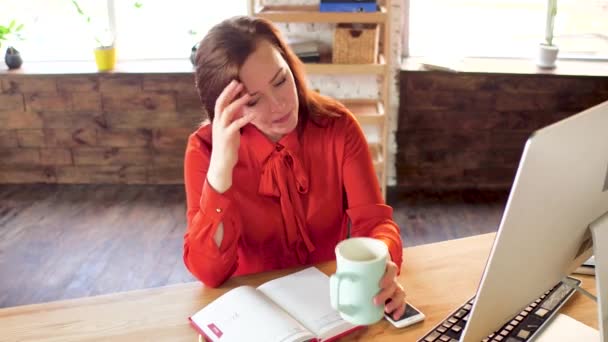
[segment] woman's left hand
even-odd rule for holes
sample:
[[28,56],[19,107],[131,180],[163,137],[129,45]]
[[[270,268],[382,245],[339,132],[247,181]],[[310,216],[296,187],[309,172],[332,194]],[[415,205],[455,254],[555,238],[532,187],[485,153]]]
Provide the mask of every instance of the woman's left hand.
[[[385,272],[379,283],[380,291],[373,299],[375,305],[383,305],[385,312],[390,313],[395,320],[399,318],[404,313],[406,301],[405,300],[406,296],[404,288],[397,280],[397,266],[394,262],[387,260]],[[390,302],[386,302],[390,299]]]

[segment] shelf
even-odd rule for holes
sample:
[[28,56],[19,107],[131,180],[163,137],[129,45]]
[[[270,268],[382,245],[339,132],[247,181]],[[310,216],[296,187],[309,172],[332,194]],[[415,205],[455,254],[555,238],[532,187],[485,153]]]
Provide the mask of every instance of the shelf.
[[304,63],[306,72],[312,74],[344,75],[355,74],[374,74],[381,75],[386,72],[386,66],[384,57],[381,53],[378,58],[380,63],[372,64],[343,64],[321,63]]
[[319,5],[315,6],[265,6],[257,8],[255,12],[255,16],[277,22],[295,22],[312,23],[316,22],[333,23],[383,23],[387,20],[386,7],[380,6],[379,12],[319,12]]
[[385,113],[383,105],[379,101],[375,100],[357,99],[345,99],[340,101],[354,114],[360,124],[366,124],[383,125],[385,118]]

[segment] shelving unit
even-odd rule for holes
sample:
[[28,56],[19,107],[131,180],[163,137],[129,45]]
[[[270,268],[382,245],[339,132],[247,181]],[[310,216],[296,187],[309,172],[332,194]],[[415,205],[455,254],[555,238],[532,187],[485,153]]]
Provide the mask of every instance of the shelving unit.
[[386,196],[387,170],[385,161],[387,160],[388,122],[385,109],[388,105],[389,101],[391,53],[390,31],[390,8],[388,0],[378,0],[379,8],[378,12],[368,13],[363,12],[359,13],[328,13],[320,12],[318,6],[291,6],[286,5],[276,6],[266,6],[258,0],[248,0],[249,14],[267,19],[277,23],[374,23],[379,24],[381,29],[380,44],[381,48],[377,57],[377,63],[371,64],[351,64],[309,63],[305,64],[307,74],[338,75],[377,75],[382,76],[379,99],[338,99],[350,109],[362,125],[372,125],[378,127],[381,133],[379,142],[369,142],[369,147],[375,169],[378,176],[383,196]]

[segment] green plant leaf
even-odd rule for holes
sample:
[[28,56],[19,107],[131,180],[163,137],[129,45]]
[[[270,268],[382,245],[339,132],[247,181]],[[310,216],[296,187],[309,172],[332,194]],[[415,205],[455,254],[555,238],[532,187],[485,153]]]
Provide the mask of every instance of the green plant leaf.
[[140,8],[144,5],[140,2],[138,1],[137,1],[134,3],[134,7],[139,9]]
[[77,0],[71,0],[77,11],[80,15],[85,16],[85,14],[78,3]]
[[24,24],[20,24],[15,30],[15,32],[18,32],[22,30],[24,26]]
[[14,27],[16,23],[15,20],[12,20],[9,25],[8,28],[10,30]]

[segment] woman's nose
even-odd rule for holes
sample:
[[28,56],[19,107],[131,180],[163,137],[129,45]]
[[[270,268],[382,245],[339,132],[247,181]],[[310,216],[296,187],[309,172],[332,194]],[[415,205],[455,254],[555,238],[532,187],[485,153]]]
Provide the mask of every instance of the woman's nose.
[[274,96],[271,96],[270,98],[271,112],[276,113],[281,113],[284,111],[285,107],[284,101],[278,97]]

